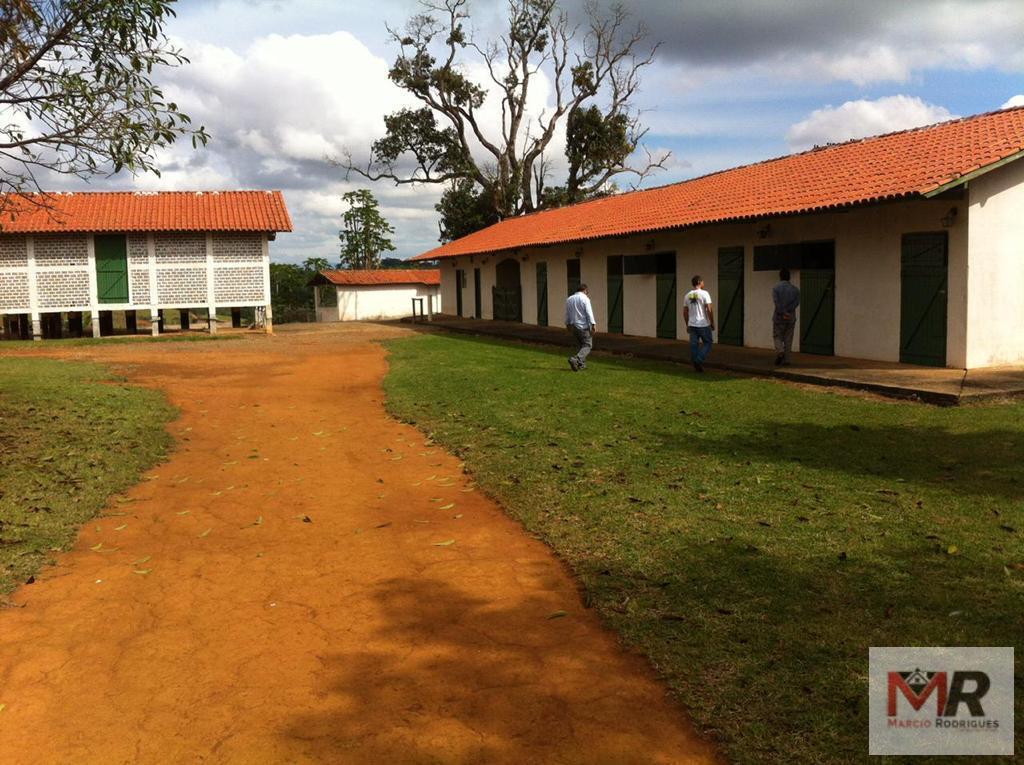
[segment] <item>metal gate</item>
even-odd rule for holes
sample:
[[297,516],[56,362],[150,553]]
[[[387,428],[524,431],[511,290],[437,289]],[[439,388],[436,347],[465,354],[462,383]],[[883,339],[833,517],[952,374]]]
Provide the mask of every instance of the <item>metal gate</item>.
[[718,341],[723,344],[739,346],[743,346],[744,302],[744,249],[740,247],[719,248],[718,257],[718,305],[723,308],[718,324]]
[[900,362],[936,366],[946,366],[948,269],[948,245],[946,232],[905,234],[902,241],[901,276],[901,317]]

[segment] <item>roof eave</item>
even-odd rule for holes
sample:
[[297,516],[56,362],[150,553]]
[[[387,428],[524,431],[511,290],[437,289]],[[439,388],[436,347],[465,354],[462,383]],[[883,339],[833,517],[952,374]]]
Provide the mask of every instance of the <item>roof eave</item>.
[[989,164],[962,175],[953,180],[947,182],[928,191],[922,192],[922,196],[926,198],[932,198],[954,188],[964,185],[970,181],[1008,164],[1024,157],[1024,149],[1015,153]]

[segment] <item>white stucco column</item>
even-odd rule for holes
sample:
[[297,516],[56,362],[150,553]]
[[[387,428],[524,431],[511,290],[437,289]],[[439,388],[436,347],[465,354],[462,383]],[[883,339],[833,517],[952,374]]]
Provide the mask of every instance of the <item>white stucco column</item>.
[[95,247],[94,234],[87,234],[86,238],[87,250],[88,277],[89,291],[89,305],[92,334],[96,338],[100,337],[98,289],[96,266]]
[[34,237],[27,235],[26,240],[27,272],[29,293],[29,306],[33,340],[38,341],[42,339],[42,332],[41,319],[39,311],[36,262],[34,251]]
[[213,234],[208,232],[206,235],[206,269],[207,289],[208,331],[212,334],[216,334],[217,330],[217,325],[215,303],[214,264]]
[[264,286],[265,314],[265,331],[268,335],[273,333],[273,321],[271,299],[271,292],[269,246],[269,238],[265,234],[262,239],[263,276]]
[[[433,306],[435,294],[437,294],[433,288],[429,288],[428,291],[426,303],[427,305],[427,318],[428,322],[432,321],[433,313]],[[439,291],[440,287],[437,287],[438,291]]]

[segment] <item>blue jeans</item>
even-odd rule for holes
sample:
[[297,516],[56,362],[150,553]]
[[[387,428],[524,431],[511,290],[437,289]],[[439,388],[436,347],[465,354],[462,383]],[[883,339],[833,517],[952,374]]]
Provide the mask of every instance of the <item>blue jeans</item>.
[[693,363],[699,365],[703,364],[710,352],[713,344],[713,336],[711,327],[696,327],[690,326],[688,329],[690,337],[691,359]]

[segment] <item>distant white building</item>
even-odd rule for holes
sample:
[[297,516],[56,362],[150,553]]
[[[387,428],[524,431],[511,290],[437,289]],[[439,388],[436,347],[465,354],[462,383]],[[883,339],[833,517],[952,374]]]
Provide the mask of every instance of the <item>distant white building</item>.
[[60,193],[11,198],[0,224],[0,317],[7,337],[56,337],[81,334],[88,315],[93,336],[111,333],[113,312],[124,312],[125,326],[134,330],[138,310],[148,311],[154,335],[159,331],[158,313],[164,309],[204,310],[214,317],[217,309],[230,310],[235,318],[243,307],[265,312],[265,325],[269,332],[272,322],[269,275],[269,241],[293,227],[280,191],[209,192],[108,192]]
[[436,269],[386,269],[382,270],[322,270],[310,282],[314,292],[317,322],[328,322],[402,318],[413,314],[414,299],[419,300],[415,308],[429,316],[441,311],[440,286],[440,271]]

